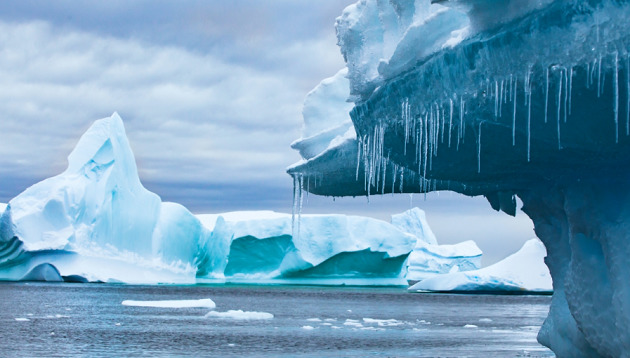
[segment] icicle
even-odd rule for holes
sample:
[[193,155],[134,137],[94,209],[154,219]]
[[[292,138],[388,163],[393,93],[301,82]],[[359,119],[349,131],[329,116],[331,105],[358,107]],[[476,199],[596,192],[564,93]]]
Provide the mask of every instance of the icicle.
[[403,166],[400,171],[400,177],[399,192],[401,193],[403,192],[404,184],[404,172],[405,168]]
[[[293,196],[292,219],[292,238],[299,238],[300,232],[301,218],[301,214],[303,202],[303,174],[293,174]],[[297,216],[297,227],[296,224],[296,214]]]
[[615,143],[619,143],[619,134],[618,136],[619,128],[618,121],[619,99],[619,95],[618,72],[619,71],[618,64],[618,54],[619,53],[615,52],[614,62],[615,66],[614,78],[613,79],[614,85],[613,83],[614,91],[614,111],[615,133]]
[[307,179],[307,188],[305,192],[306,204],[308,205],[309,200],[310,184],[310,176],[308,176]]
[[292,176],[293,180],[293,192],[292,213],[292,237],[295,238],[296,236],[296,227],[295,223],[297,208],[297,178],[297,174],[293,174]]
[[466,143],[465,142],[465,130],[466,128],[464,124],[465,106],[466,102],[462,99],[460,103],[461,107],[460,108],[460,118],[461,134],[462,144]]
[[630,134],[630,54],[628,54],[626,58],[626,64],[627,86],[627,102],[626,131],[626,135],[629,136]]
[[303,175],[299,175],[299,201],[297,225],[297,239],[299,239],[301,231],[301,214],[303,206],[303,188],[304,186]]
[[401,108],[404,125],[405,136],[404,147],[404,155],[406,155],[407,148],[407,144],[409,139],[409,109],[408,98],[404,98],[406,99],[402,102],[402,108]]
[[483,122],[480,122],[479,124],[478,143],[478,159],[478,173],[480,173],[481,169],[481,131]]
[[502,105],[504,101],[504,82],[502,79],[500,83],[499,102],[499,117],[502,117]]
[[545,106],[544,123],[547,123],[548,119],[548,107],[549,87],[549,69],[548,66],[545,70],[546,81],[545,94]]
[[[559,72],[560,76],[558,83],[558,88],[557,109],[557,130],[558,146],[558,150],[562,150],[561,141],[560,129],[561,115],[561,102],[562,98],[563,76],[563,72],[561,68]],[[531,96],[530,99],[531,101]]]
[[355,181],[358,181],[359,177],[359,173],[361,158],[362,141],[361,138],[363,137],[359,137],[357,141],[357,161],[356,170]]
[[[517,86],[518,82],[517,78],[514,82],[514,88],[513,97],[511,94],[511,98],[513,98],[513,113],[512,130],[512,145],[515,146],[516,128],[516,115],[517,99],[516,101],[517,95]],[[512,78],[511,76],[511,80],[512,82]]]
[[431,110],[429,120],[429,131],[428,135],[430,136],[428,138],[431,142],[429,148],[429,159],[428,157],[429,163],[429,170],[432,170],[432,163],[434,144],[434,137],[435,137],[433,133],[435,128],[434,123],[433,111]]
[[424,137],[423,144],[424,142],[423,161],[423,177],[425,177],[426,179],[428,156],[428,148],[429,140],[428,136],[429,132],[429,119],[428,114],[426,118],[425,116],[424,131]]
[[570,70],[569,74],[568,93],[568,113],[570,116],[572,108],[571,102],[572,100],[572,85],[573,71],[573,67],[571,67]]
[[499,101],[498,92],[498,83],[495,79],[495,95],[494,93],[495,101],[495,109],[494,107],[495,114],[495,118],[499,117],[498,116]]
[[531,115],[531,85],[530,81],[531,69],[527,72],[525,83],[527,103],[528,107],[527,124],[527,161],[530,162],[531,158]]
[[564,123],[567,123],[567,100],[569,93],[569,89],[568,91],[569,85],[569,70],[568,72],[566,68],[564,68],[564,103],[563,101],[564,109]]
[[451,145],[451,137],[452,131],[453,113],[453,101],[454,100],[450,99],[450,112],[449,121],[448,140],[448,146],[450,149]]
[[387,170],[387,166],[389,159],[387,158],[383,158],[383,173],[382,178],[383,176],[382,184],[381,188],[382,188],[381,194],[384,195],[385,193],[386,178]]
[[440,134],[441,139],[440,142],[443,143],[444,143],[444,136],[446,131],[445,128],[446,127],[445,120],[446,122],[445,109],[443,108],[441,108],[441,116],[442,120],[441,125],[441,136]]
[[398,169],[398,166],[395,164],[393,164],[392,173],[392,184],[391,193],[393,197],[395,190],[395,186]]
[[590,62],[587,62],[586,76],[586,88],[589,89],[590,81]]
[[602,73],[601,69],[602,65],[602,61],[601,54],[600,57],[598,59],[598,73],[597,92],[597,97],[599,98],[601,94],[601,78]]

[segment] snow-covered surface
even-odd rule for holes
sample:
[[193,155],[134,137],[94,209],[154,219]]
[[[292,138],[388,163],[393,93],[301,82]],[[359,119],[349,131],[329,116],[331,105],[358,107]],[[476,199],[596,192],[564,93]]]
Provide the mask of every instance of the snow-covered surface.
[[303,120],[302,137],[291,144],[292,148],[299,151],[300,155],[306,160],[311,159],[328,150],[338,147],[346,142],[356,140],[356,134],[348,113],[354,105],[346,101],[349,95],[349,86],[346,67],[332,77],[325,79],[306,96],[303,108]]
[[538,239],[532,239],[527,241],[519,251],[496,263],[487,267],[473,271],[449,273],[422,280],[408,289],[414,291],[437,291],[441,292],[452,291],[507,291],[530,292],[552,292],[552,282],[549,270],[544,262],[546,251],[542,242]]
[[208,312],[205,316],[207,318],[232,319],[235,320],[264,320],[273,319],[274,315],[270,313],[266,312],[249,311],[235,310],[229,310],[225,312],[212,311]]
[[189,300],[157,300],[149,301],[127,300],[122,301],[121,304],[125,306],[145,307],[162,308],[206,308],[213,309],[217,306],[211,299],[205,298],[207,299]]

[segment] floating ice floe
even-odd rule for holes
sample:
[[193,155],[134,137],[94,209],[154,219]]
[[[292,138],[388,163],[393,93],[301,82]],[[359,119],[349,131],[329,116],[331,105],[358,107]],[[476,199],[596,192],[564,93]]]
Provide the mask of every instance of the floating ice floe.
[[237,310],[229,310],[225,312],[211,311],[206,314],[205,317],[210,318],[228,319],[241,320],[264,320],[273,319],[274,315],[270,313],[266,312],[247,311]]
[[205,308],[214,309],[217,305],[210,299],[199,299],[197,300],[157,300],[149,301],[127,300],[122,301],[121,305],[128,306],[143,307],[166,308]]

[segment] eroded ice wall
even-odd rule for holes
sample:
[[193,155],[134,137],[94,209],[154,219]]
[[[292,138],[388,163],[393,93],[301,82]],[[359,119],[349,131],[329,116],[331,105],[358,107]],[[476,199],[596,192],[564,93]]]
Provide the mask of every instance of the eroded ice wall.
[[485,195],[493,208],[515,214],[517,194],[524,202],[524,211],[533,219],[537,234],[547,247],[547,262],[554,280],[554,294],[551,311],[538,339],[561,356],[624,356],[630,349],[630,323],[627,275],[630,271],[627,218],[624,214],[630,147],[630,4],[627,0],[558,1],[513,1],[463,0],[389,2],[364,0],[346,9],[337,22],[339,42],[348,66],[349,97],[355,104],[350,114],[356,133],[356,151],[341,157],[338,151],[326,151],[288,169],[298,183],[309,183],[309,192],[324,195],[369,195],[377,193],[452,190],[469,195]]

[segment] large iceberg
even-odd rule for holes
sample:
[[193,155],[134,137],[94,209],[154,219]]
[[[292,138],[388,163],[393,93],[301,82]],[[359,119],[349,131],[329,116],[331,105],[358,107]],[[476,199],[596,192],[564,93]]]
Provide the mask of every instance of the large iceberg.
[[191,283],[195,281],[195,263],[200,239],[210,234],[194,215],[179,204],[162,202],[158,196],[143,187],[138,177],[135,160],[127,139],[121,118],[116,115],[96,121],[82,137],[68,158],[68,168],[62,173],[32,186],[10,201],[0,219],[0,280],[39,279],[43,271],[47,276],[43,279],[50,280],[50,272],[58,272],[56,280],[67,280],[142,283]]
[[408,289],[412,291],[463,292],[495,292],[500,291],[522,293],[552,293],[552,282],[549,270],[544,263],[546,252],[545,247],[538,238],[527,241],[519,251],[494,264],[481,269],[464,272],[454,272],[428,278],[417,283]]
[[517,196],[523,201],[523,211],[533,219],[536,233],[547,248],[547,263],[553,278],[554,292],[550,312],[537,338],[560,356],[626,356],[630,349],[630,262],[628,189],[630,149],[630,4],[628,0],[510,0],[502,1],[478,0],[388,1],[363,0],[347,8],[337,21],[338,42],[348,67],[349,99],[355,103],[350,113],[356,138],[325,147],[323,151],[288,168],[298,188],[317,194],[337,196],[397,192],[419,192],[450,190],[469,195],[484,195],[495,209],[515,214]]

